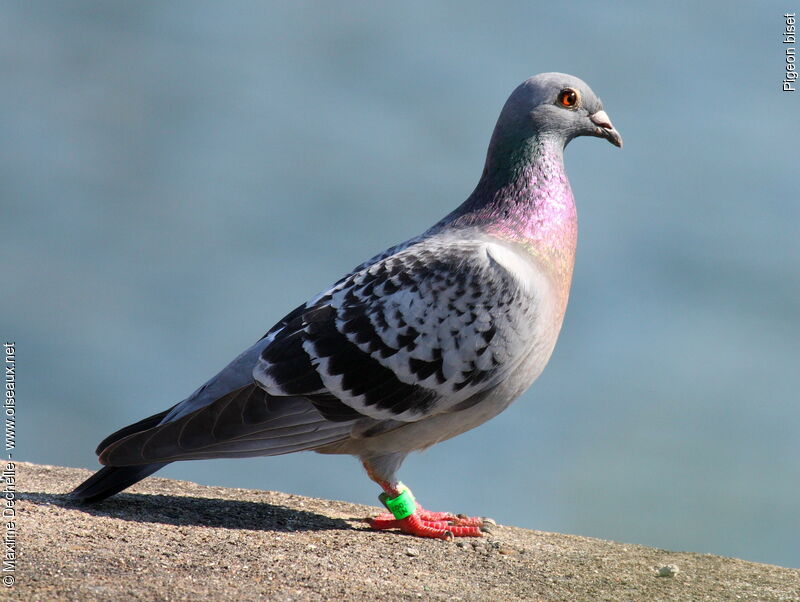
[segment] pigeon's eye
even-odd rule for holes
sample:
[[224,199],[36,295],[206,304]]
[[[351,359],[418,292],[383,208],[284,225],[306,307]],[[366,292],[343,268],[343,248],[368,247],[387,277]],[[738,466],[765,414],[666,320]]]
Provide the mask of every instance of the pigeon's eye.
[[558,100],[559,104],[565,107],[569,108],[573,108],[577,106],[579,100],[579,96],[577,91],[573,89],[569,88],[565,88],[559,93]]

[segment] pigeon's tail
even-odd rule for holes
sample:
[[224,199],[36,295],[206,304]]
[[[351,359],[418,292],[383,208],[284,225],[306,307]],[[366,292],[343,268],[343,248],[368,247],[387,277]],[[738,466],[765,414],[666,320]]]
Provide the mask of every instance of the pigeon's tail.
[[101,469],[73,490],[69,495],[69,499],[82,503],[88,504],[95,503],[118,493],[130,486],[147,477],[168,464],[169,463],[153,463],[144,465],[116,467],[108,466]]
[[[178,413],[171,417],[172,408],[119,430],[102,441],[97,449],[100,462],[106,466],[75,489],[70,495],[71,499],[88,503],[102,500],[149,476],[167,464],[176,460],[268,456],[307,450],[319,450],[348,439],[355,421],[351,419],[336,421],[326,419],[309,399],[302,397],[273,397],[254,383],[234,390],[207,404],[184,414]],[[317,404],[331,402],[316,395]]]
[[108,466],[143,466],[155,463],[200,459],[269,456],[322,448],[348,439],[354,423],[353,419],[337,422],[326,419],[309,399],[302,397],[274,397],[253,383],[230,392],[210,403],[184,414],[179,413],[155,426],[127,434],[107,445],[99,454],[100,462]]
[[[95,503],[118,493],[141,480],[149,476],[169,463],[163,463],[154,463],[132,466],[107,466],[101,469],[73,490],[69,495],[69,499],[82,503]],[[105,438],[98,446],[96,451],[98,455],[111,444],[131,434],[146,430],[159,424],[172,409],[170,408],[117,431]]]

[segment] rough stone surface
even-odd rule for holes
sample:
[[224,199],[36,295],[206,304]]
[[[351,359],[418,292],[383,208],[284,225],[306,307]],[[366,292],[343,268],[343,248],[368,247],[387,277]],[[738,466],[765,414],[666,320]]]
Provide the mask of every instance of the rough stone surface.
[[[90,473],[86,470],[18,463],[18,563],[14,588],[0,590],[0,598],[22,600],[331,600],[485,600],[800,600],[800,574],[797,570],[708,555],[668,551],[595,539],[498,526],[488,538],[453,542],[423,540],[397,534],[370,532],[359,519],[378,512],[378,508],[274,492],[208,487],[174,480],[150,478],[122,494],[88,509],[67,504],[63,495]],[[665,565],[677,565],[681,570],[669,578],[657,576]]]

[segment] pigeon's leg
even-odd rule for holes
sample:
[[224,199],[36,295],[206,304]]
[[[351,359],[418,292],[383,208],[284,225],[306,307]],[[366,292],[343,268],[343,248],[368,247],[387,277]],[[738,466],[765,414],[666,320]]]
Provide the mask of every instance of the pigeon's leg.
[[448,540],[454,537],[482,537],[494,523],[491,519],[471,517],[444,512],[433,512],[426,510],[416,503],[410,491],[395,478],[386,479],[379,476],[375,466],[368,461],[364,461],[364,466],[370,478],[380,485],[384,492],[379,498],[390,511],[368,520],[372,528],[380,530],[398,529],[406,533],[423,537],[435,538]]

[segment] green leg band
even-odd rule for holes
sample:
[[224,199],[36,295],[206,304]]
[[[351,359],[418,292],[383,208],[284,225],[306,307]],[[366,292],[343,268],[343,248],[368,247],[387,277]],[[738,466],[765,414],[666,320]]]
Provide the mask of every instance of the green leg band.
[[396,497],[391,498],[384,492],[378,497],[381,502],[397,520],[401,520],[413,514],[416,509],[416,503],[413,495],[408,488],[401,484],[399,485],[400,493]]

